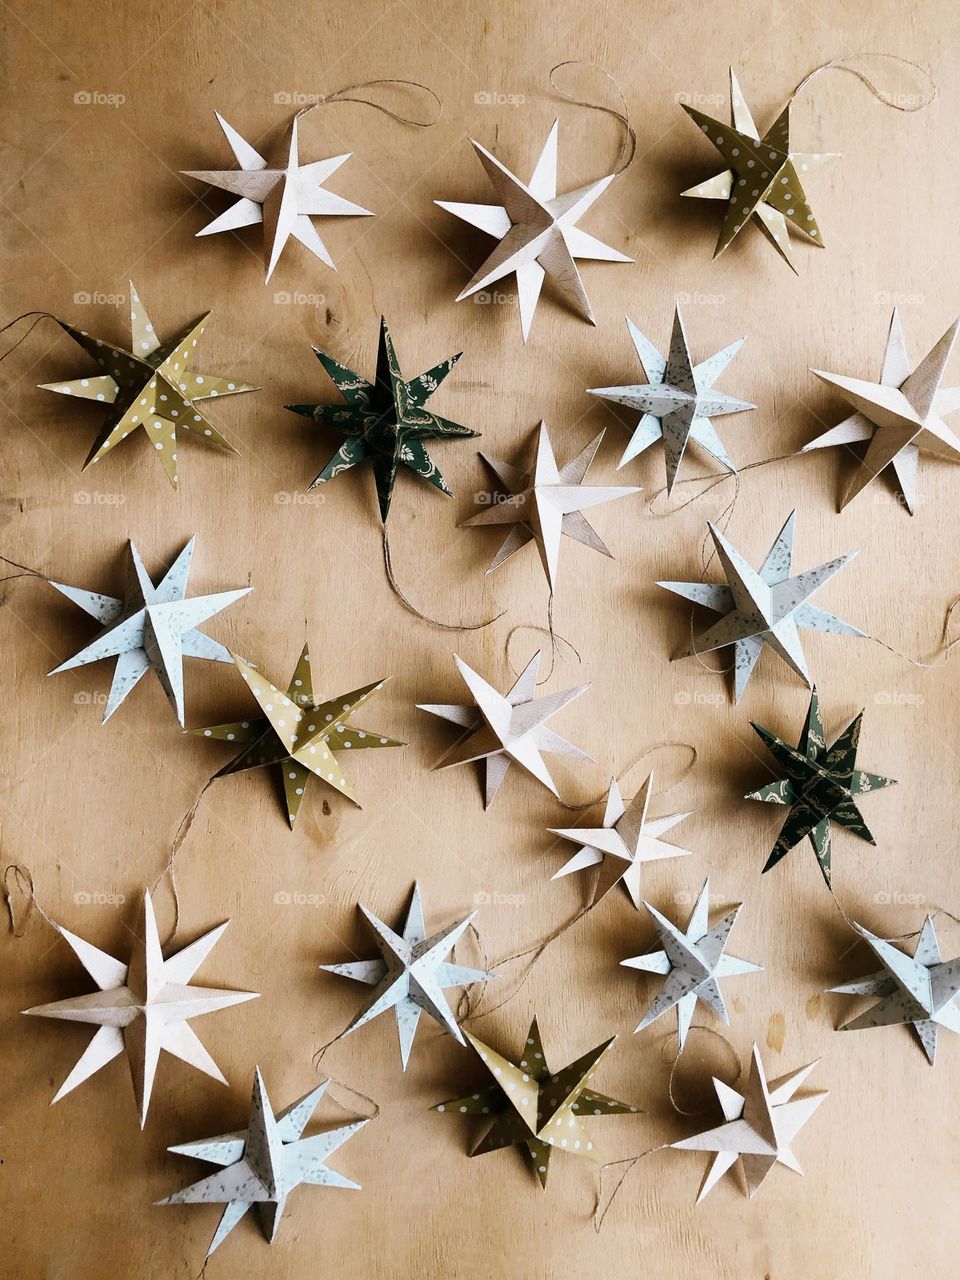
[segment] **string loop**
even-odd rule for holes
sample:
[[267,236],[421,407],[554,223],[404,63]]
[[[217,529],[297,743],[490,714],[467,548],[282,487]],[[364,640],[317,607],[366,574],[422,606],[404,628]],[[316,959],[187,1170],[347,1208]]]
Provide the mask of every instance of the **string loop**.
[[[343,102],[366,105],[382,113],[398,123],[424,129],[432,127],[441,119],[443,108],[442,103],[436,92],[428,86],[418,81],[394,78],[379,78],[344,86],[328,94],[318,95],[299,109],[294,119],[300,119],[320,106]],[[359,91],[378,88],[385,86],[411,88],[422,91],[432,99],[437,110],[433,118],[424,120],[402,114],[370,98],[359,96]]]
[[406,610],[421,620],[438,629],[449,632],[477,631],[487,628],[504,616],[505,610],[484,621],[476,623],[448,623],[423,613],[402,591],[394,574],[388,534],[384,526],[382,538],[383,560],[386,576],[392,591]]
[[[928,70],[916,62],[898,55],[883,52],[865,51],[860,53],[834,59],[815,68],[800,81],[791,95],[791,101],[796,99],[804,88],[821,73],[833,69],[842,71],[860,80],[878,101],[891,108],[906,113],[912,113],[925,109],[938,97],[938,86]],[[884,92],[864,71],[852,65],[855,60],[868,58],[885,59],[920,72],[930,87],[929,93],[919,102],[913,102],[914,95],[908,95],[908,102],[897,101],[894,96]]]
[[[623,130],[619,154],[613,170],[615,176],[622,174],[632,165],[636,157],[637,145],[636,131],[630,120],[625,97],[617,80],[601,66],[593,61],[575,59],[556,63],[549,73],[549,82],[556,93],[570,103],[606,114],[617,120]],[[573,66],[590,68],[600,73],[614,88],[621,104],[621,110],[603,104],[578,97],[565,91],[556,83],[556,73],[562,69]]]

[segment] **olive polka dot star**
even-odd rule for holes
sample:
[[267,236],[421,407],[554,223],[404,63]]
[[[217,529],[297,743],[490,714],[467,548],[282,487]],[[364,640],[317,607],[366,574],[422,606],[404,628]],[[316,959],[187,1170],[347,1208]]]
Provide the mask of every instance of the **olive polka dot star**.
[[188,371],[209,316],[209,312],[175,339],[161,343],[131,281],[130,286],[132,339],[131,351],[96,338],[59,319],[60,327],[97,362],[100,374],[42,385],[42,389],[114,406],[84,463],[84,468],[98,461],[136,430],[142,428],[173,485],[177,487],[177,430],[187,431],[202,441],[236,453],[235,447],[196,406],[196,401],[253,391],[257,388],[233,379]]

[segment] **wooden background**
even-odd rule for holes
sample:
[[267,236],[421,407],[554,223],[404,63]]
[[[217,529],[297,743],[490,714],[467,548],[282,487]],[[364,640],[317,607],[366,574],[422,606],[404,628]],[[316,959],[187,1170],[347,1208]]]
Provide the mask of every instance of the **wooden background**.
[[[479,429],[490,452],[518,458],[543,417],[563,458],[609,428],[589,480],[615,483],[624,423],[582,389],[638,377],[623,313],[662,346],[678,295],[699,357],[749,335],[722,386],[760,407],[720,424],[731,454],[742,463],[794,450],[843,416],[842,402],[808,374],[809,365],[875,377],[894,301],[916,360],[957,312],[958,14],[948,3],[583,3],[241,3],[9,0],[0,6],[8,96],[2,156],[3,317],[44,308],[115,340],[127,339],[129,277],[165,336],[212,308],[201,367],[263,388],[214,407],[240,458],[185,443],[177,496],[139,438],[81,477],[98,410],[35,390],[88,367],[82,353],[46,323],[2,367],[2,552],[71,584],[118,591],[128,536],[156,571],[196,532],[193,593],[251,584],[256,590],[208,628],[284,683],[307,636],[322,693],[394,676],[364,718],[411,745],[352,761],[364,810],[331,796],[340,833],[325,843],[318,784],[291,836],[270,775],[257,771],[210,789],[179,861],[183,941],[229,917],[234,922],[199,977],[263,994],[198,1026],[231,1085],[227,1089],[165,1056],[145,1133],[139,1133],[125,1062],[117,1061],[53,1109],[47,1105],[90,1033],[17,1011],[90,989],[76,959],[35,914],[23,939],[4,938],[0,1158],[6,1275],[28,1278],[196,1276],[218,1216],[215,1208],[150,1206],[203,1171],[164,1147],[243,1123],[256,1062],[278,1107],[313,1086],[312,1053],[356,1011],[363,989],[318,972],[319,963],[374,954],[355,903],[397,920],[418,877],[433,927],[473,908],[489,957],[502,957],[551,930],[583,902],[582,880],[549,881],[570,850],[545,831],[572,819],[548,793],[514,769],[489,814],[473,771],[430,772],[452,735],[414,705],[461,697],[450,648],[505,688],[509,628],[545,621],[546,589],[532,548],[485,580],[497,533],[456,529],[487,482],[472,441],[435,448],[455,501],[401,475],[390,520],[397,575],[420,607],[443,618],[507,615],[487,630],[445,635],[404,612],[383,578],[372,476],[355,471],[305,503],[302,491],[336,445],[282,404],[334,398],[310,344],[370,373],[383,311],[410,375],[461,348],[466,354],[435,400],[438,411]],[[556,770],[567,800],[588,800],[658,740],[693,742],[699,767],[656,810],[696,809],[674,837],[697,854],[647,871],[645,895],[676,916],[709,872],[716,905],[746,901],[731,950],[765,963],[763,974],[728,982],[732,1043],[745,1059],[756,1038],[773,1075],[823,1056],[812,1083],[832,1094],[796,1143],[805,1178],[778,1168],[752,1203],[730,1177],[696,1209],[704,1156],[658,1152],[634,1168],[599,1237],[591,1227],[596,1170],[562,1155],[544,1196],[519,1151],[465,1158],[474,1130],[427,1108],[481,1079],[474,1058],[425,1021],[405,1077],[387,1017],[330,1050],[323,1067],[380,1102],[384,1112],[333,1160],[363,1192],[303,1188],[292,1198],[273,1248],[245,1221],[210,1264],[211,1277],[403,1276],[892,1277],[947,1275],[955,1266],[960,1045],[946,1034],[933,1071],[906,1028],[838,1037],[833,1028],[855,1006],[822,990],[867,971],[805,845],[761,880],[781,814],[740,799],[770,777],[748,719],[795,739],[808,699],[802,684],[768,652],[739,709],[730,704],[722,677],[668,658],[684,642],[688,615],[654,580],[698,577],[700,538],[733,486],[661,519],[646,508],[664,473],[659,447],[619,474],[646,492],[599,510],[595,522],[617,560],[565,542],[555,623],[583,657],[561,662],[548,688],[593,685],[555,724],[599,763]],[[83,937],[125,956],[140,890],[161,872],[178,822],[227,751],[179,732],[158,683],[150,676],[105,728],[98,723],[108,664],[46,680],[44,673],[92,638],[87,618],[37,580],[3,585],[1,841],[4,859],[30,865],[45,909]],[[850,913],[888,935],[918,928],[925,910],[960,908],[956,826],[959,704],[955,663],[922,670],[871,641],[809,635],[805,642],[831,734],[866,707],[861,764],[901,781],[864,805],[878,848],[838,834],[835,891]],[[795,505],[799,568],[861,548],[820,601],[902,651],[929,656],[957,584],[957,468],[924,459],[921,506],[911,520],[882,482],[836,515],[851,458],[828,451],[747,473],[729,535],[755,564]],[[583,268],[598,324],[592,329],[545,294],[525,349],[513,304],[453,302],[490,244],[431,203],[492,198],[467,137],[475,136],[524,176],[559,114],[561,190],[607,173],[619,144],[613,120],[559,101],[547,85],[550,66],[570,57],[597,60],[621,83],[639,137],[638,159],[584,223],[637,262]],[[631,1036],[656,984],[617,967],[654,937],[619,892],[551,948],[513,1000],[474,1029],[512,1053],[536,1011],[556,1063],[622,1032],[596,1084],[645,1110],[594,1127],[612,1159],[704,1128],[673,1113],[666,1099],[670,1021]],[[713,264],[721,207],[677,194],[719,166],[677,104],[683,95],[724,116],[730,62],[763,129],[812,66],[862,49],[897,52],[931,68],[940,97],[917,115],[888,110],[845,74],[820,76],[795,107],[795,146],[844,153],[808,183],[828,249],[797,246],[798,279],[753,229]],[[229,164],[215,108],[252,141],[278,139],[298,97],[385,75],[424,80],[443,98],[443,120],[429,131],[400,126],[359,105],[325,106],[302,123],[302,157],[355,153],[329,185],[378,215],[323,223],[336,274],[292,244],[265,289],[256,234],[193,239],[226,201],[177,173]],[[187,669],[188,724],[232,718],[250,704],[233,669],[192,662]],[[687,1098],[731,1057],[718,1040],[696,1036],[681,1074]],[[882,88],[918,94],[919,78],[877,65]],[[939,917],[945,954],[960,951],[960,928]],[[668,783],[686,758],[677,750],[656,761]],[[538,642],[526,632],[512,646],[518,666]]]

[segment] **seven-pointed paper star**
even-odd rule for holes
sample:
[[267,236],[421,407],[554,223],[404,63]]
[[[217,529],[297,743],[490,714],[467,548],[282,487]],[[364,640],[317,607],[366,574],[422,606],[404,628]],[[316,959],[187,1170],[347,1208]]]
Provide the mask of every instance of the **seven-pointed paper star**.
[[476,915],[476,910],[429,937],[426,932],[419,885],[415,883],[402,934],[397,933],[360,903],[360,909],[375,935],[381,959],[319,966],[324,970],[367,984],[374,988],[366,1004],[342,1034],[346,1035],[390,1009],[394,1010],[398,1029],[402,1067],[405,1072],[421,1013],[425,1012],[462,1044],[463,1035],[444,995],[444,989],[493,980],[495,973],[450,962],[446,959]]
[[530,472],[524,472],[496,458],[480,453],[506,492],[502,500],[494,500],[486,510],[464,522],[465,527],[509,524],[510,530],[486,572],[490,573],[530,541],[535,541],[551,593],[555,590],[562,537],[567,536],[611,558],[611,553],[583,515],[585,509],[640,491],[638,487],[585,486],[584,479],[603,438],[603,430],[562,469],[558,467],[546,425],[541,421],[536,439],[533,466]]
[[473,1156],[515,1145],[526,1146],[541,1185],[545,1190],[552,1148],[562,1149],[602,1164],[605,1159],[581,1123],[583,1117],[634,1112],[638,1109],[586,1087],[617,1036],[613,1036],[563,1069],[552,1073],[548,1067],[537,1022],[534,1017],[518,1064],[503,1056],[467,1032],[466,1038],[496,1082],[491,1086],[434,1106],[434,1110],[443,1113],[493,1116],[485,1134],[469,1154]]
[[635,907],[639,910],[641,869],[645,863],[681,856],[690,856],[691,852],[673,845],[658,838],[691,815],[691,810],[654,819],[647,816],[653,791],[652,771],[629,804],[625,806],[616,778],[611,781],[601,828],[549,829],[552,833],[582,846],[554,875],[552,880],[595,866],[600,867],[590,905],[595,905],[618,883],[623,885]]
[[814,687],[799,743],[796,750],[761,726],[751,722],[753,728],[767,746],[786,776],[749,793],[745,798],[790,806],[779,836],[763,868],[767,872],[807,835],[816,854],[827,887],[831,885],[831,823],[837,823],[872,844],[876,843],[857,806],[855,797],[896,784],[896,780],[856,769],[856,762],[863,711],[858,714],[831,746],[827,747],[817,691]]
[[693,440],[732,474],[737,470],[712,424],[711,418],[753,409],[755,405],[731,397],[715,389],[715,384],[745,341],[741,338],[698,364],[692,361],[680,309],[676,304],[668,358],[664,357],[627,317],[629,332],[647,378],[648,383],[588,389],[587,393],[642,412],[618,465],[618,469],[645,451],[659,439],[663,439],[668,497],[672,493],[688,443]]
[[711,928],[709,924],[709,878],[704,883],[684,930],[680,929],[647,902],[643,904],[653,920],[660,938],[662,950],[622,960],[622,966],[666,976],[661,990],[635,1029],[637,1033],[676,1006],[678,1016],[678,1048],[682,1053],[698,999],[703,1001],[728,1024],[729,1018],[719,984],[719,979],[760,971],[763,966],[725,954],[725,947],[743,904],[738,904]]
[[473,761],[482,761],[484,766],[484,807],[489,809],[512,763],[517,762],[555,795],[559,794],[542,755],[546,752],[592,762],[592,758],[549,728],[546,721],[589,689],[589,684],[538,698],[536,693],[541,654],[538,650],[507,693],[503,696],[455,654],[454,661],[474,700],[474,704],[418,704],[418,708],[464,728],[467,734],[437,763],[436,768],[446,768]]
[[360,1185],[326,1166],[326,1160],[370,1121],[362,1120],[305,1138],[301,1135],[330,1083],[329,1079],[278,1114],[274,1113],[258,1066],[254,1078],[248,1129],[167,1148],[172,1153],[188,1156],[220,1166],[220,1170],[155,1203],[160,1204],[213,1203],[226,1205],[207,1252],[208,1259],[252,1206],[256,1208],[263,1232],[270,1244],[275,1238],[288,1195],[300,1185],[329,1186],[358,1190]]
[[303,165],[299,161],[297,118],[292,121],[286,152],[277,167],[273,167],[216,112],[229,145],[241,168],[228,171],[182,171],[184,175],[224,190],[239,198],[225,211],[196,234],[202,236],[262,223],[265,284],[269,280],[290,237],[299,242],[326,265],[337,269],[312,221],[310,216],[372,216],[372,212],[327,190],[322,184],[350,157],[348,153]]
[[104,625],[101,635],[77,654],[51,671],[51,675],[112,657],[117,659],[114,675],[102,720],[108,719],[152,666],[183,727],[184,721],[183,657],[192,657],[224,662],[233,661],[228,649],[196,628],[251,591],[251,587],[202,596],[186,598],[187,582],[196,543],[193,536],[157,585],[153,583],[132,540],[128,545],[129,555],[124,596],[120,599],[50,581],[52,586]]
[[209,312],[171,341],[160,341],[131,281],[130,286],[132,351],[97,338],[61,320],[56,322],[104,370],[100,374],[40,385],[42,389],[114,406],[92,447],[83,468],[95,463],[138,428],[142,428],[173,485],[177,487],[177,429],[189,432],[198,439],[236,453],[235,448],[196,406],[199,400],[243,393],[258,389],[233,379],[188,370],[204,331]]
[[243,660],[235,657],[236,665],[264,714],[257,718],[189,730],[194,734],[243,745],[241,752],[213,776],[218,778],[253,768],[277,764],[280,770],[289,825],[293,830],[310,774],[317,776],[359,806],[358,800],[334,755],[338,753],[377,747],[397,747],[405,744],[374,731],[346,723],[357,708],[384,687],[385,679],[320,703],[314,701],[309,649],[305,644],[285,695]]
[[909,514],[913,514],[917,501],[917,476],[920,451],[955,460],[960,456],[960,439],[943,420],[943,415],[960,408],[960,387],[941,388],[944,371],[955,342],[960,319],[955,320],[933,348],[912,371],[898,312],[893,310],[879,383],[811,369],[820,380],[839,390],[855,412],[804,447],[802,453],[826,447],[869,442],[840,504],[841,510],[889,465],[897,482]]
[[312,349],[347,403],[343,405],[288,404],[287,409],[325,425],[347,438],[310,486],[311,490],[368,458],[372,461],[381,518],[386,523],[398,469],[403,466],[448,496],[453,495],[424,446],[424,440],[475,437],[480,433],[432,413],[423,407],[463,354],[458,353],[409,381],[404,381],[385,319],[381,317],[378,359],[374,384],[316,348]]
[[713,1083],[726,1121],[723,1125],[670,1145],[676,1149],[716,1152],[703,1180],[697,1202],[701,1202],[722,1177],[740,1159],[748,1195],[752,1198],[772,1168],[779,1163],[799,1174],[803,1172],[791,1148],[794,1138],[829,1094],[824,1090],[800,1098],[794,1097],[820,1060],[768,1082],[758,1049],[754,1044],[749,1076],[742,1094],[715,1077]]
[[145,1124],[160,1054],[164,1050],[222,1083],[227,1082],[189,1024],[189,1020],[257,997],[258,993],[193,986],[189,982],[227,927],[227,921],[164,960],[150,893],[145,891],[143,905],[144,938],[136,940],[130,963],[125,964],[54,923],[98,988],[97,992],[31,1008],[25,1014],[95,1025],[100,1028],[52,1100],[58,1101],[124,1051],[128,1057],[141,1126]]
[[791,571],[796,515],[792,512],[757,572],[751,567],[712,523],[708,525],[728,585],[660,581],[657,585],[724,616],[673,659],[708,653],[730,645],[734,646],[735,701],[740,700],[765,644],[772,648],[808,685],[812,685],[798,630],[803,629],[864,637],[867,633],[809,602],[811,597],[858,553],[852,552],[791,577]]
[[868,943],[884,968],[857,981],[832,988],[830,992],[853,995],[880,996],[880,1000],[859,1016],[841,1026],[842,1031],[903,1024],[911,1024],[931,1065],[935,1064],[939,1027],[960,1033],[960,957],[943,962],[932,918],[927,915],[912,957],[888,941],[855,924],[857,931]]
[[435,201],[441,208],[498,240],[498,244],[458,296],[457,302],[486,289],[512,274],[516,275],[522,335],[526,342],[546,274],[550,276],[565,302],[590,323],[597,323],[576,264],[576,258],[628,263],[633,260],[581,230],[577,224],[617,175],[613,174],[561,196],[557,195],[558,121],[555,121],[529,183],[525,184],[479,143],[470,139],[501,204],[495,205]]
[[789,102],[762,140],[732,68],[730,74],[731,126],[715,121],[690,105],[680,104],[717,149],[729,168],[683,192],[682,196],[727,200],[728,206],[714,254],[717,258],[752,218],[791,269],[796,272],[788,231],[788,222],[819,246],[823,244],[821,234],[804,192],[800,176],[838,158],[837,153],[797,153],[790,150]]

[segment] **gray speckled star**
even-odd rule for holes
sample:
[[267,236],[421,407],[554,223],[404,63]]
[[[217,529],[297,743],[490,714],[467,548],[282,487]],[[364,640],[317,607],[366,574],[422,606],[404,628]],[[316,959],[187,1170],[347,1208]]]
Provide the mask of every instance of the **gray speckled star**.
[[258,1066],[254,1076],[250,1117],[246,1131],[239,1131],[167,1148],[173,1152],[221,1166],[220,1170],[155,1203],[159,1204],[214,1203],[226,1205],[207,1253],[208,1259],[250,1208],[256,1207],[266,1239],[273,1243],[288,1195],[301,1184],[360,1189],[358,1184],[326,1166],[325,1160],[369,1121],[363,1120],[306,1138],[300,1137],[329,1084],[329,1079],[280,1113],[274,1113]]

